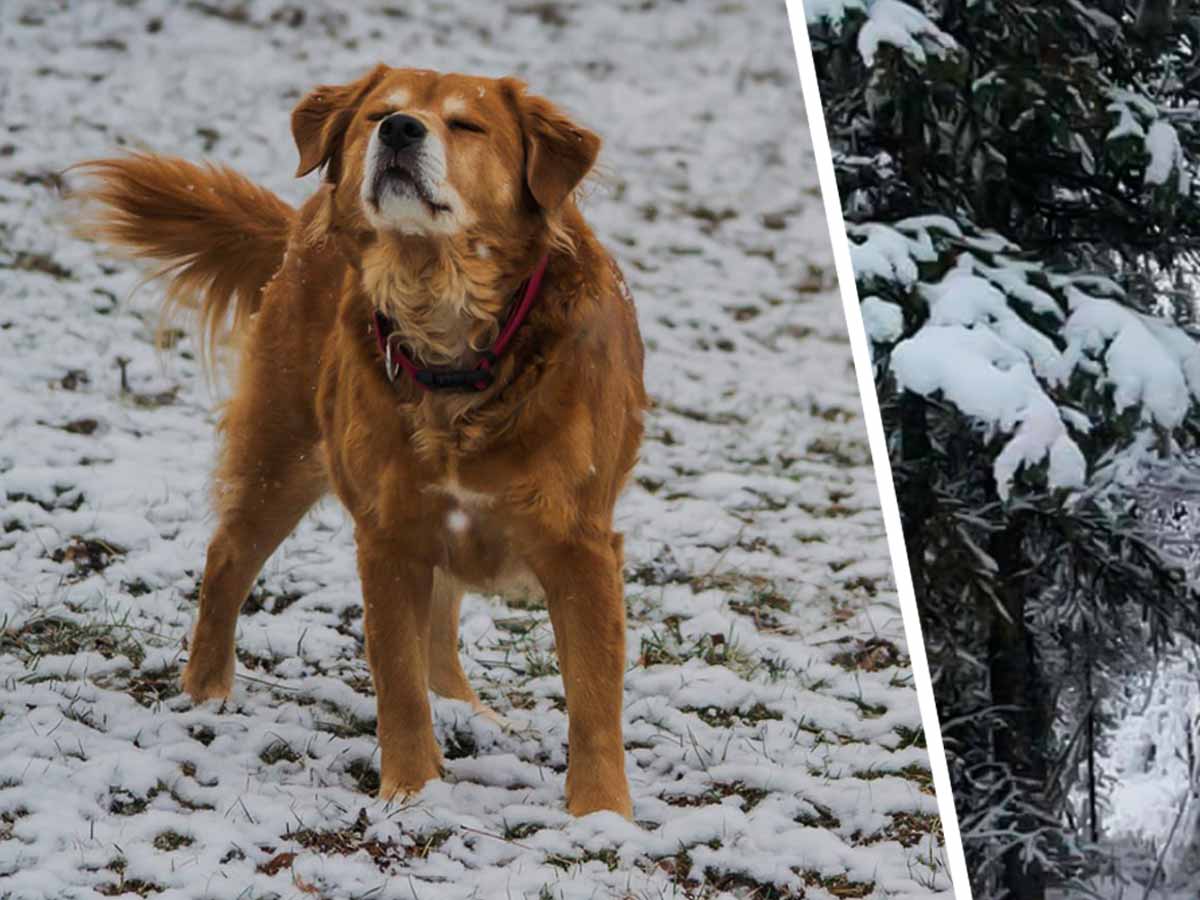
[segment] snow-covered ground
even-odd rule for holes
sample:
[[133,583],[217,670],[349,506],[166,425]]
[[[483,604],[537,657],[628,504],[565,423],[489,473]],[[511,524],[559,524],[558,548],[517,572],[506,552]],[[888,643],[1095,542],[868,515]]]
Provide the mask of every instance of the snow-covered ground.
[[[26,898],[135,894],[165,898],[370,897],[949,897],[937,815],[782,3],[558,2],[383,4],[189,2],[13,3],[0,8],[0,896]],[[186,334],[160,356],[153,346],[159,291],[153,285],[128,298],[142,274],[69,235],[57,172],[74,161],[129,146],[227,162],[297,202],[313,185],[294,181],[289,109],[311,84],[349,79],[378,61],[489,74],[519,73],[608,139],[586,214],[622,261],[640,306],[653,408],[637,477],[618,509],[626,544],[630,639],[624,716],[636,825],[605,814],[572,821],[562,807],[566,720],[545,611],[468,597],[461,641],[468,671],[486,701],[521,727],[505,733],[453,701],[434,701],[448,773],[402,809],[375,801],[374,703],[363,653],[351,529],[332,500],[317,508],[271,561],[241,620],[236,695],[224,708],[192,706],[176,686],[211,518],[207,496],[217,389],[206,389]]]

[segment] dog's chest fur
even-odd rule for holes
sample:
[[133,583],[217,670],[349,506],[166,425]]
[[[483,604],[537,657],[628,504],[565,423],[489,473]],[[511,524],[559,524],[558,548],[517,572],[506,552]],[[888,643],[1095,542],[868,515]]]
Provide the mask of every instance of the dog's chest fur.
[[[352,435],[350,440],[330,441],[328,462],[338,493],[359,521],[370,521],[404,554],[421,558],[471,590],[517,596],[540,596],[541,590],[525,562],[529,523],[514,500],[514,486],[537,481],[535,467],[512,451],[461,455],[453,429],[436,428],[413,406],[398,404],[390,386],[367,377],[367,370],[361,369],[331,392],[338,400],[328,406],[327,433]],[[370,421],[370,428],[353,425]]]
[[470,589],[523,598],[541,596],[541,587],[521,556],[519,540],[494,496],[465,488],[452,476],[428,487],[427,491],[443,498],[443,514],[434,517],[430,524],[441,532],[443,559],[438,567]]

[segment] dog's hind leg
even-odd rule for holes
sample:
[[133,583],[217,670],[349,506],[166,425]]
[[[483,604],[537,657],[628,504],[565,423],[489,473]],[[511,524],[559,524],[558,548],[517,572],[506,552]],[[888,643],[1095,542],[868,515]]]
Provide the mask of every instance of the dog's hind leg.
[[324,491],[324,483],[319,470],[307,465],[295,465],[281,472],[273,472],[222,513],[218,527],[209,545],[199,601],[199,614],[189,647],[189,657],[183,676],[183,687],[196,702],[228,696],[232,688],[235,665],[235,633],[237,616],[266,560]]
[[224,444],[216,477],[215,503],[220,521],[209,546],[199,600],[199,614],[189,647],[189,657],[182,679],[183,687],[196,702],[227,697],[232,687],[235,667],[235,635],[237,616],[264,563],[326,489],[326,477],[315,426],[306,410],[288,395],[288,388],[263,378],[253,370],[263,364],[250,354],[238,390],[223,418]]
[[468,702],[474,710],[507,728],[512,728],[512,723],[500,716],[482,702],[472,688],[462,667],[458,647],[460,609],[464,591],[460,584],[439,570],[434,571],[428,666],[429,688],[440,697]]
[[458,631],[460,610],[464,591],[460,584],[439,569],[434,571],[430,628],[428,668],[429,688],[441,697],[469,702],[474,706],[479,704],[478,698],[471,687],[462,667],[458,651]]

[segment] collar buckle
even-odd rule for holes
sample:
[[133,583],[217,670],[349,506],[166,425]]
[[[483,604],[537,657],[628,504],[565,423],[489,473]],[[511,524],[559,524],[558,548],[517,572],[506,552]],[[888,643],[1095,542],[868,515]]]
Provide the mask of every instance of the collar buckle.
[[393,344],[390,338],[384,340],[385,346],[385,370],[389,383],[395,384],[396,377],[399,373],[400,367],[393,357]]

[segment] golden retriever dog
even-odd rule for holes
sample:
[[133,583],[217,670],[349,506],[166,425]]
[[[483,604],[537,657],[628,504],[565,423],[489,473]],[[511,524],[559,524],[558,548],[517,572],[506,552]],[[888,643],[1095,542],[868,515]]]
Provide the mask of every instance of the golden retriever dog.
[[625,637],[621,536],[613,530],[614,503],[635,462],[644,425],[643,350],[631,297],[617,266],[582,218],[573,195],[597,157],[601,140],[517,81],[380,66],[351,84],[319,86],[301,100],[291,117],[301,176],[320,168],[321,187],[297,210],[228,169],[144,154],[84,162],[84,229],[119,252],[159,262],[169,301],[198,309],[209,342],[232,328],[240,356],[234,391],[223,412],[213,500],[219,519],[208,552],[182,686],[197,702],[229,696],[234,681],[236,617],[265,561],[315,501],[331,488],[353,516],[363,597],[366,653],[377,697],[382,798],[410,795],[441,774],[442,757],[433,732],[428,690],[487,711],[468,683],[458,656],[458,615],[463,591],[537,590],[548,606],[563,679],[569,724],[566,802],[575,816],[606,809],[631,816],[621,731]]

